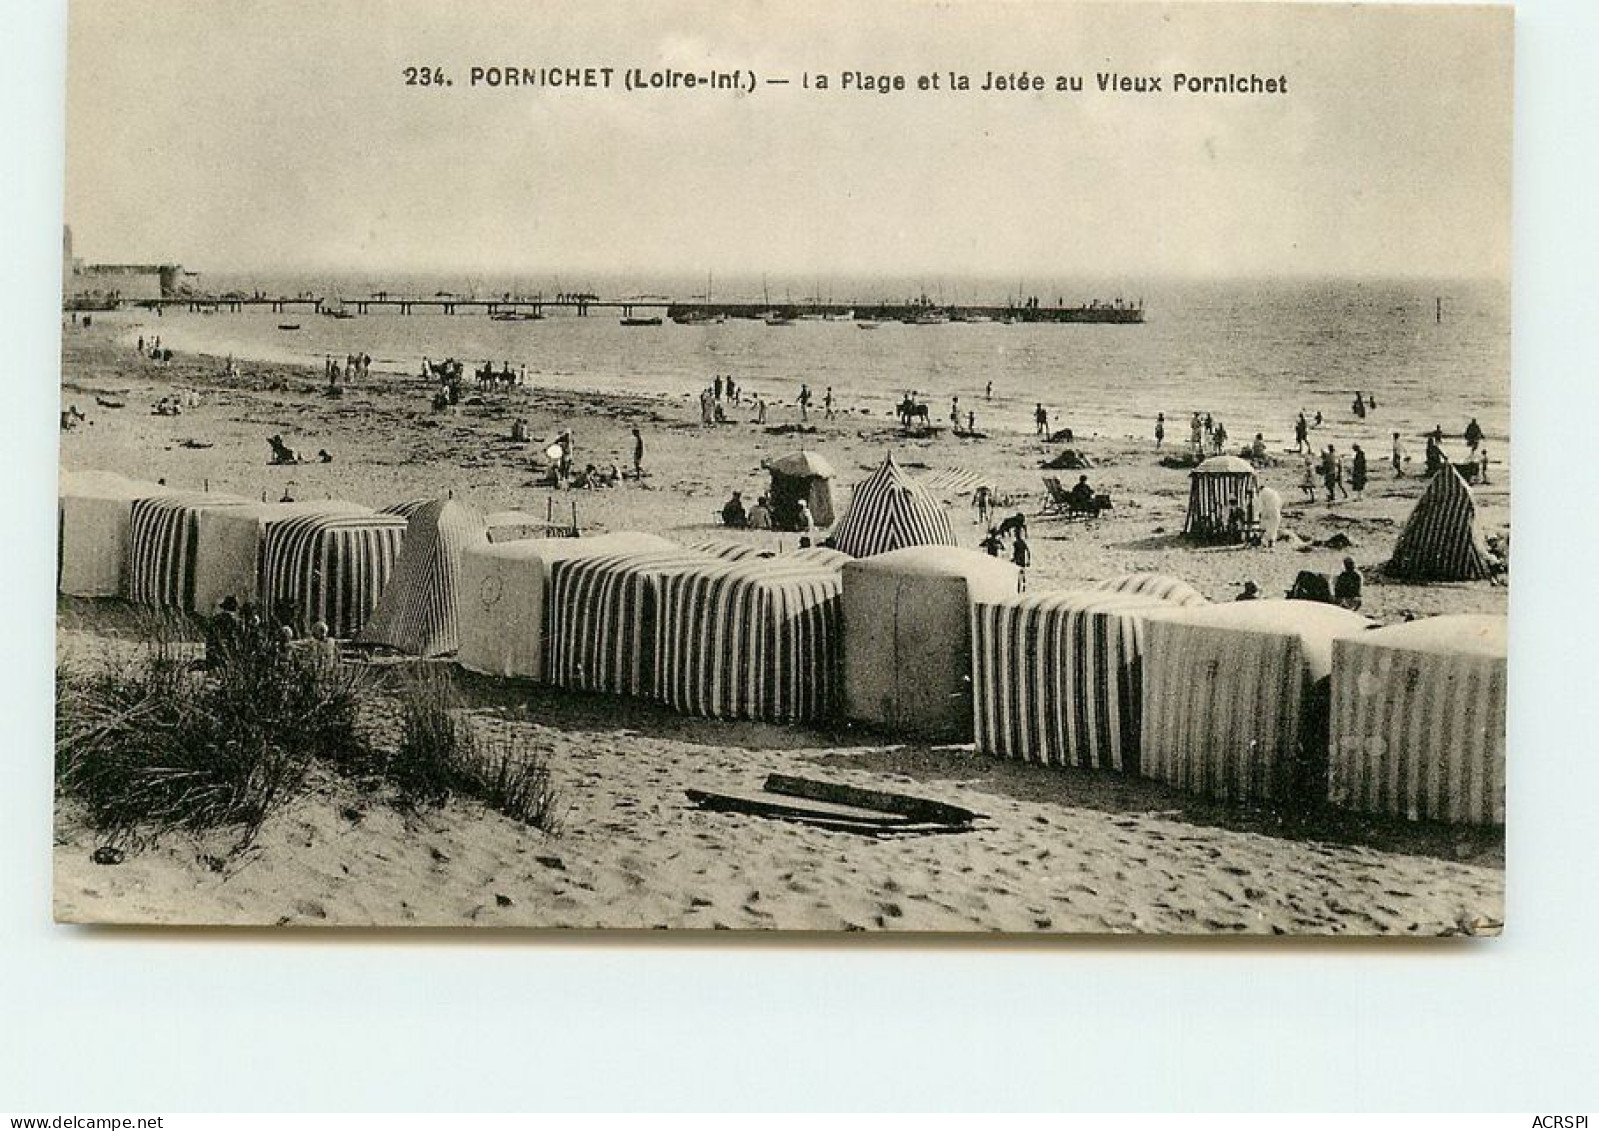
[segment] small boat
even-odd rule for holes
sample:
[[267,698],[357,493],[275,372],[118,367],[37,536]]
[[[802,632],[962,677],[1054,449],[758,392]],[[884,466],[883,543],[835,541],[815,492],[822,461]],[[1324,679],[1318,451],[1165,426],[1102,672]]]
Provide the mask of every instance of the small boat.
[[281,331],[297,331],[301,329],[301,325],[297,323],[282,323],[277,325],[277,329]]
[[778,310],[770,310],[763,315],[763,319],[768,326],[788,326],[794,324],[794,318]]
[[861,329],[866,330],[874,330],[879,328],[880,323],[874,319],[860,319],[855,324]]
[[631,327],[645,327],[662,325],[662,319],[658,316],[641,317],[630,316],[620,319],[620,325]]
[[545,316],[541,312],[531,311],[502,311],[490,315],[490,320],[508,322],[533,321],[543,320]]

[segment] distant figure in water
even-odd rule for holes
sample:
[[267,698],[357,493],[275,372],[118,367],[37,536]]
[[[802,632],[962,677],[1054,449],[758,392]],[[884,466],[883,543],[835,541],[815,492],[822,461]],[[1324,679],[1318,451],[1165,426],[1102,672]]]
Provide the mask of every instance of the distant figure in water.
[[992,379],[986,382],[985,391],[985,401],[992,401],[993,384]]
[[1374,411],[1377,407],[1377,403],[1374,394],[1367,394],[1366,401],[1366,406],[1368,411]]
[[1155,443],[1157,451],[1162,447],[1165,436],[1165,420],[1163,412],[1157,414],[1157,420],[1155,426]]

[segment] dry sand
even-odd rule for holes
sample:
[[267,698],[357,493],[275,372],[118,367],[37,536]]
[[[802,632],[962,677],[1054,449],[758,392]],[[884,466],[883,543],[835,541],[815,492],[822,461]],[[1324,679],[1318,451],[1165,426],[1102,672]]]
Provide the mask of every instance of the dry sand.
[[[1300,820],[1202,803],[1150,782],[1000,763],[958,748],[924,748],[857,733],[682,719],[654,706],[460,676],[476,725],[515,728],[548,757],[566,809],[560,833],[546,836],[466,801],[411,814],[341,778],[325,777],[239,853],[228,833],[167,838],[110,867],[89,861],[98,838],[63,804],[57,820],[56,913],[63,920],[96,922],[1057,931],[1454,934],[1495,930],[1503,915],[1503,840],[1497,832],[1416,828],[1343,815]],[[760,489],[759,461],[797,446],[745,423],[702,429],[695,404],[534,389],[434,415],[422,381],[375,377],[336,402],[320,396],[318,376],[290,367],[245,364],[242,380],[222,383],[210,358],[153,364],[94,331],[71,330],[65,347],[63,405],[76,404],[91,421],[62,435],[62,463],[259,496],[336,497],[374,504],[450,491],[486,510],[576,505],[585,530],[649,529],[687,540],[715,535],[709,519],[731,488]],[[1033,518],[1034,585],[1084,583],[1138,568],[1173,572],[1223,600],[1248,576],[1279,592],[1302,567],[1334,572],[1345,550],[1191,550],[1172,536],[1181,526],[1188,476],[1157,465],[1149,443],[1082,444],[1103,466],[1090,478],[1117,500],[1115,517],[1087,526]],[[975,809],[985,817],[970,833],[888,841],[689,807],[685,787],[748,793],[774,770],[911,793]],[[852,482],[893,447],[903,462],[980,469],[1036,516],[1043,444],[1024,436],[900,443],[890,420],[855,417],[822,423],[806,441]],[[1298,509],[1292,469],[1265,476],[1290,501],[1288,525],[1312,539],[1343,531],[1363,568],[1382,562],[1422,483],[1390,480],[1377,458],[1367,502]],[[648,447],[646,483],[608,491],[551,492],[531,486],[537,447],[508,442],[511,419],[528,417],[535,437],[575,428],[579,462],[628,462],[631,425],[642,426]],[[1368,571],[1368,613],[1390,620],[1404,612],[1503,611],[1506,590],[1486,585],[1424,587],[1387,585]],[[61,648],[89,647],[116,615],[68,604]],[[276,431],[302,451],[331,450],[334,463],[268,467],[265,437]],[[200,391],[201,405],[174,418],[149,415],[149,404],[176,386]],[[1508,523],[1508,493],[1502,485],[1479,492],[1490,530]],[[968,545],[978,536],[968,508],[957,523]]]

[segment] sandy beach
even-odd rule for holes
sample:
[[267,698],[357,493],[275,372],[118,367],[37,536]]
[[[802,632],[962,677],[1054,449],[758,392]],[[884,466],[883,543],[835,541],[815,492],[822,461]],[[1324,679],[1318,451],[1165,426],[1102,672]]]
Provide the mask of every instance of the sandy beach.
[[[58,813],[55,908],[60,919],[99,922],[1047,931],[1452,934],[1494,931],[1504,916],[1502,835],[1343,817],[1294,818],[1202,803],[1150,782],[996,762],[964,748],[931,748],[856,732],[682,719],[652,705],[459,676],[474,726],[518,728],[548,758],[567,810],[556,835],[539,834],[465,800],[408,813],[329,775],[236,854],[226,833],[166,838],[111,868],[89,862],[97,840],[65,804]],[[1363,502],[1303,505],[1290,459],[1261,475],[1287,502],[1285,524],[1298,538],[1275,549],[1197,549],[1179,539],[1189,483],[1186,472],[1160,466],[1151,438],[1078,443],[1096,463],[1089,480],[1116,502],[1112,515],[1089,525],[1039,517],[1041,461],[1060,449],[1017,430],[996,430],[989,440],[903,440],[892,417],[845,411],[802,435],[771,433],[737,409],[728,424],[706,428],[683,399],[522,388],[435,413],[423,380],[378,374],[330,400],[317,373],[289,365],[242,362],[238,379],[223,379],[221,359],[181,356],[166,365],[141,357],[99,326],[65,333],[62,401],[88,418],[62,435],[62,463],[254,497],[339,498],[374,505],[449,493],[481,509],[576,515],[584,533],[647,529],[687,543],[719,536],[713,515],[734,488],[751,500],[765,485],[759,462],[803,447],[822,453],[839,472],[838,499],[890,450],[912,471],[974,470],[1029,517],[1034,558],[1029,587],[1073,586],[1143,569],[1179,575],[1214,600],[1228,600],[1247,577],[1276,597],[1302,568],[1334,574],[1347,553],[1366,571],[1366,613],[1383,622],[1442,612],[1504,612],[1508,590],[1495,585],[1393,585],[1377,571],[1425,480],[1391,477],[1380,442],[1367,438],[1374,475]],[[684,788],[750,791],[771,772],[797,773],[960,804],[984,815],[973,832],[885,841],[688,807]],[[646,438],[645,480],[610,490],[566,491],[533,486],[541,438],[574,430],[578,463],[629,464],[634,425]],[[117,616],[89,602],[63,602],[59,619],[62,655],[70,656],[116,628]],[[1508,468],[1496,464],[1493,485],[1476,491],[1486,531],[1508,530]],[[277,432],[304,454],[326,448],[333,462],[269,467],[266,437]],[[177,388],[196,391],[200,403],[177,416],[151,415],[150,404]],[[947,495],[963,545],[982,536],[967,496]],[[511,443],[511,421],[527,419],[534,442]],[[1240,420],[1229,424],[1237,441],[1267,424]],[[1169,407],[1168,447],[1186,429]],[[1349,548],[1313,546],[1341,533]],[[1347,427],[1328,428],[1347,451]]]

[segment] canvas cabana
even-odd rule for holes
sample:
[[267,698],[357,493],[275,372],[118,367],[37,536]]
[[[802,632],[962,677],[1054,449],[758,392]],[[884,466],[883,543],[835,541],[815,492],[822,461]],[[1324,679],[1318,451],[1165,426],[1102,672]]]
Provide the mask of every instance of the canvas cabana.
[[775,528],[781,530],[797,529],[796,515],[799,502],[803,501],[809,506],[815,527],[829,528],[835,520],[831,485],[836,473],[828,461],[815,453],[802,450],[773,460],[767,464],[770,480],[769,501]]
[[1504,823],[1507,662],[1507,618],[1497,615],[1448,615],[1388,627],[1334,642],[1331,685],[1330,801],[1346,808],[1422,820],[1485,825]]
[[369,514],[371,508],[335,500],[282,503],[247,503],[242,505],[201,509],[195,515],[195,554],[193,610],[205,614],[213,613],[224,599],[231,597],[238,602],[260,603],[261,556],[267,530],[276,523],[308,514]]
[[1057,590],[976,603],[973,610],[972,676],[976,748],[982,753],[1059,767],[1074,767],[1139,773],[1144,689],[1142,668],[1148,620],[1182,607],[1151,595],[1090,590]]
[[199,516],[218,509],[250,507],[249,500],[224,494],[184,493],[135,500],[130,509],[127,580],[130,601],[156,608],[187,612],[196,610],[194,598],[197,567]]
[[1184,790],[1229,801],[1309,803],[1326,799],[1328,685],[1334,639],[1361,634],[1372,622],[1337,606],[1298,601],[1260,600],[1177,610],[1148,621],[1143,662],[1142,773]]
[[166,486],[134,480],[112,472],[61,470],[59,482],[57,583],[60,593],[80,597],[115,597],[127,594],[128,551],[133,503],[138,500],[172,494]]
[[911,546],[928,545],[956,546],[957,541],[948,513],[935,496],[899,467],[890,452],[878,469],[856,487],[844,516],[835,527],[827,545],[855,558],[862,558]]
[[656,653],[660,592],[664,577],[706,566],[712,559],[693,551],[676,547],[665,550],[621,553],[556,560],[551,564],[544,668],[548,683],[578,690],[642,696],[654,691],[653,670]]
[[546,615],[551,568],[556,561],[630,553],[662,552],[676,549],[670,541],[652,534],[626,532],[579,538],[541,538],[468,546],[462,553],[460,587],[461,595],[458,664],[470,670],[490,675],[543,680],[547,630]]
[[1460,581],[1485,579],[1491,576],[1487,546],[1476,519],[1474,500],[1469,487],[1453,467],[1446,465],[1437,471],[1400,532],[1385,572],[1395,577],[1423,581]]
[[461,564],[465,548],[486,543],[486,527],[481,513],[452,499],[435,500],[411,514],[395,568],[360,636],[362,643],[376,644],[419,657],[445,656],[458,650]]
[[1154,597],[1168,603],[1183,607],[1191,607],[1209,604],[1207,598],[1190,584],[1171,575],[1149,572],[1137,572],[1123,575],[1100,582],[1092,587],[1096,590]]
[[773,559],[713,560],[661,577],[653,686],[653,696],[677,711],[710,717],[756,719],[776,723],[805,722],[832,714],[837,699],[842,579],[837,566],[778,557]]
[[843,567],[843,706],[847,718],[900,732],[930,738],[966,742],[972,738],[972,608],[975,601],[1000,601],[1017,594],[1018,568],[981,552],[945,546],[915,546],[859,560],[847,559]]
[[267,612],[305,634],[319,620],[327,625],[330,637],[349,640],[359,633],[382,594],[403,544],[408,522],[396,515],[376,513],[353,515],[303,515],[271,525],[265,535],[262,557],[262,602]]
[[[1190,498],[1183,530],[1184,536],[1195,540],[1212,541],[1235,540],[1257,523],[1256,505],[1259,488],[1257,472],[1251,464],[1237,456],[1216,456],[1202,462],[1190,474]],[[1234,510],[1243,512],[1241,527],[1233,522]]]

